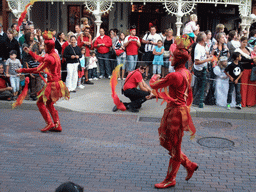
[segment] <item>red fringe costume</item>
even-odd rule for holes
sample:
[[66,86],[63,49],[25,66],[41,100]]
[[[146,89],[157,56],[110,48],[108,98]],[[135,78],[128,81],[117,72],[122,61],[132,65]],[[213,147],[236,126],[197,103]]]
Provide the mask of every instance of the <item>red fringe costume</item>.
[[[160,143],[164,148],[168,150],[171,156],[167,173],[167,175],[164,181],[155,185],[156,188],[165,188],[173,186],[177,183],[175,179],[181,163],[186,169],[188,174],[187,175],[186,180],[189,180],[192,176],[194,172],[198,168],[197,164],[190,161],[187,157],[181,150],[181,144],[184,131],[189,131],[193,138],[196,131],[191,118],[190,113],[190,106],[192,102],[192,91],[190,86],[191,80],[191,75],[189,71],[185,68],[185,62],[189,59],[189,55],[186,49],[191,45],[190,39],[187,35],[181,36],[183,37],[178,37],[175,41],[177,47],[174,53],[174,58],[172,64],[174,67],[176,72],[170,73],[166,77],[159,80],[157,75],[153,76],[150,81],[150,85],[152,88],[157,98],[161,98],[167,102],[167,106],[162,117],[161,124],[158,130],[159,134]],[[164,88],[164,92],[160,92],[162,88]],[[169,92],[167,88],[167,87],[169,87]]]
[[[26,69],[24,68],[19,70],[19,73],[38,73],[43,79],[46,83],[45,87],[38,93],[38,98],[37,105],[47,125],[44,129],[40,130],[43,132],[50,131],[54,131],[58,132],[62,131],[62,127],[61,127],[59,118],[57,110],[54,107],[54,103],[56,103],[60,98],[64,97],[65,99],[69,99],[70,95],[68,90],[65,85],[61,79],[61,63],[60,59],[58,55],[54,50],[55,44],[50,33],[45,32],[43,36],[45,40],[46,53],[45,57],[41,57],[37,55],[31,51],[29,53],[32,57],[41,63],[38,67],[34,68]],[[41,75],[41,72],[47,73],[47,83]],[[53,118],[54,124],[52,121]],[[52,115],[52,120],[51,118]]]

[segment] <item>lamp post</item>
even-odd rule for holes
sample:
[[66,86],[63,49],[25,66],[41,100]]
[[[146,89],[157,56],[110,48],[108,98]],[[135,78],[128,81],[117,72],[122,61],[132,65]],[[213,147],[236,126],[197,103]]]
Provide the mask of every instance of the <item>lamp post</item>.
[[98,36],[100,35],[99,30],[100,30],[100,26],[102,22],[101,18],[102,14],[109,12],[112,7],[113,1],[114,0],[87,0],[85,3],[86,8],[91,12],[92,12],[95,17],[95,23],[97,27],[96,36]]

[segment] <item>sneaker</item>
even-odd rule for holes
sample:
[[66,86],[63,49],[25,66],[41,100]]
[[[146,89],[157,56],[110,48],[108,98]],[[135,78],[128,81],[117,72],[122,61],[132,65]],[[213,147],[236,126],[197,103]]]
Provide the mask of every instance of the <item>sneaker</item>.
[[227,104],[227,110],[230,110],[231,109],[230,104]]
[[116,105],[115,105],[112,110],[114,112],[116,112],[118,110]]
[[123,78],[124,81],[126,78]]
[[86,80],[84,84],[88,84],[93,85],[94,83],[88,80],[87,82]]
[[91,81],[94,79],[90,78],[87,80]]
[[103,75],[101,75],[100,74],[99,79],[103,79]]
[[118,78],[118,80],[121,80],[121,78]]
[[79,85],[78,87],[79,89],[83,89],[86,88],[82,85]]
[[241,104],[237,104],[239,105],[236,105],[237,110],[238,109],[242,109],[242,108]]
[[93,80],[98,80],[98,78],[96,77],[94,77]]
[[112,78],[110,77],[112,76],[108,76],[108,79]]

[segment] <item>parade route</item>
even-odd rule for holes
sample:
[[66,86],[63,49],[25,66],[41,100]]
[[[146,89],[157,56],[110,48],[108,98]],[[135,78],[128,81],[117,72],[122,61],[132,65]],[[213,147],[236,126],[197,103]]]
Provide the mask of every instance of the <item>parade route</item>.
[[182,149],[189,158],[199,164],[199,168],[190,181],[185,181],[186,171],[182,166],[178,173],[176,186],[168,189],[158,190],[154,188],[154,184],[163,180],[166,174],[169,158],[166,150],[159,145],[158,134],[159,118],[143,118],[138,114],[125,113],[121,114],[108,113],[92,113],[72,112],[60,108],[59,112],[63,131],[59,133],[41,133],[39,129],[46,126],[38,110],[19,110],[1,109],[0,114],[1,122],[0,147],[0,192],[7,192],[53,192],[62,182],[71,181],[84,187],[84,191],[109,192],[143,191],[147,192],[156,191],[219,191],[223,192],[228,191],[236,192],[247,191],[255,192],[256,184],[255,145],[256,147],[255,120],[245,120],[206,118],[192,117],[197,130],[196,137],[191,141],[187,132],[183,138]]

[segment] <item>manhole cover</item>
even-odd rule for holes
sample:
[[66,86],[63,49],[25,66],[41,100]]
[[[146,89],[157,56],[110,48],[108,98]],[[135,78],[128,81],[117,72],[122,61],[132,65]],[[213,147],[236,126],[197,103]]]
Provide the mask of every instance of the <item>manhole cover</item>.
[[197,142],[199,144],[202,146],[204,146],[210,148],[227,148],[232,147],[236,144],[232,141],[224,138],[214,137],[206,137],[204,138],[198,139]]
[[218,121],[204,121],[206,122],[201,122],[200,125],[204,127],[213,128],[221,128],[232,127],[232,124],[228,122]]
[[139,117],[139,120],[137,121],[142,122],[150,122],[157,123],[161,122],[161,118],[149,117]]

